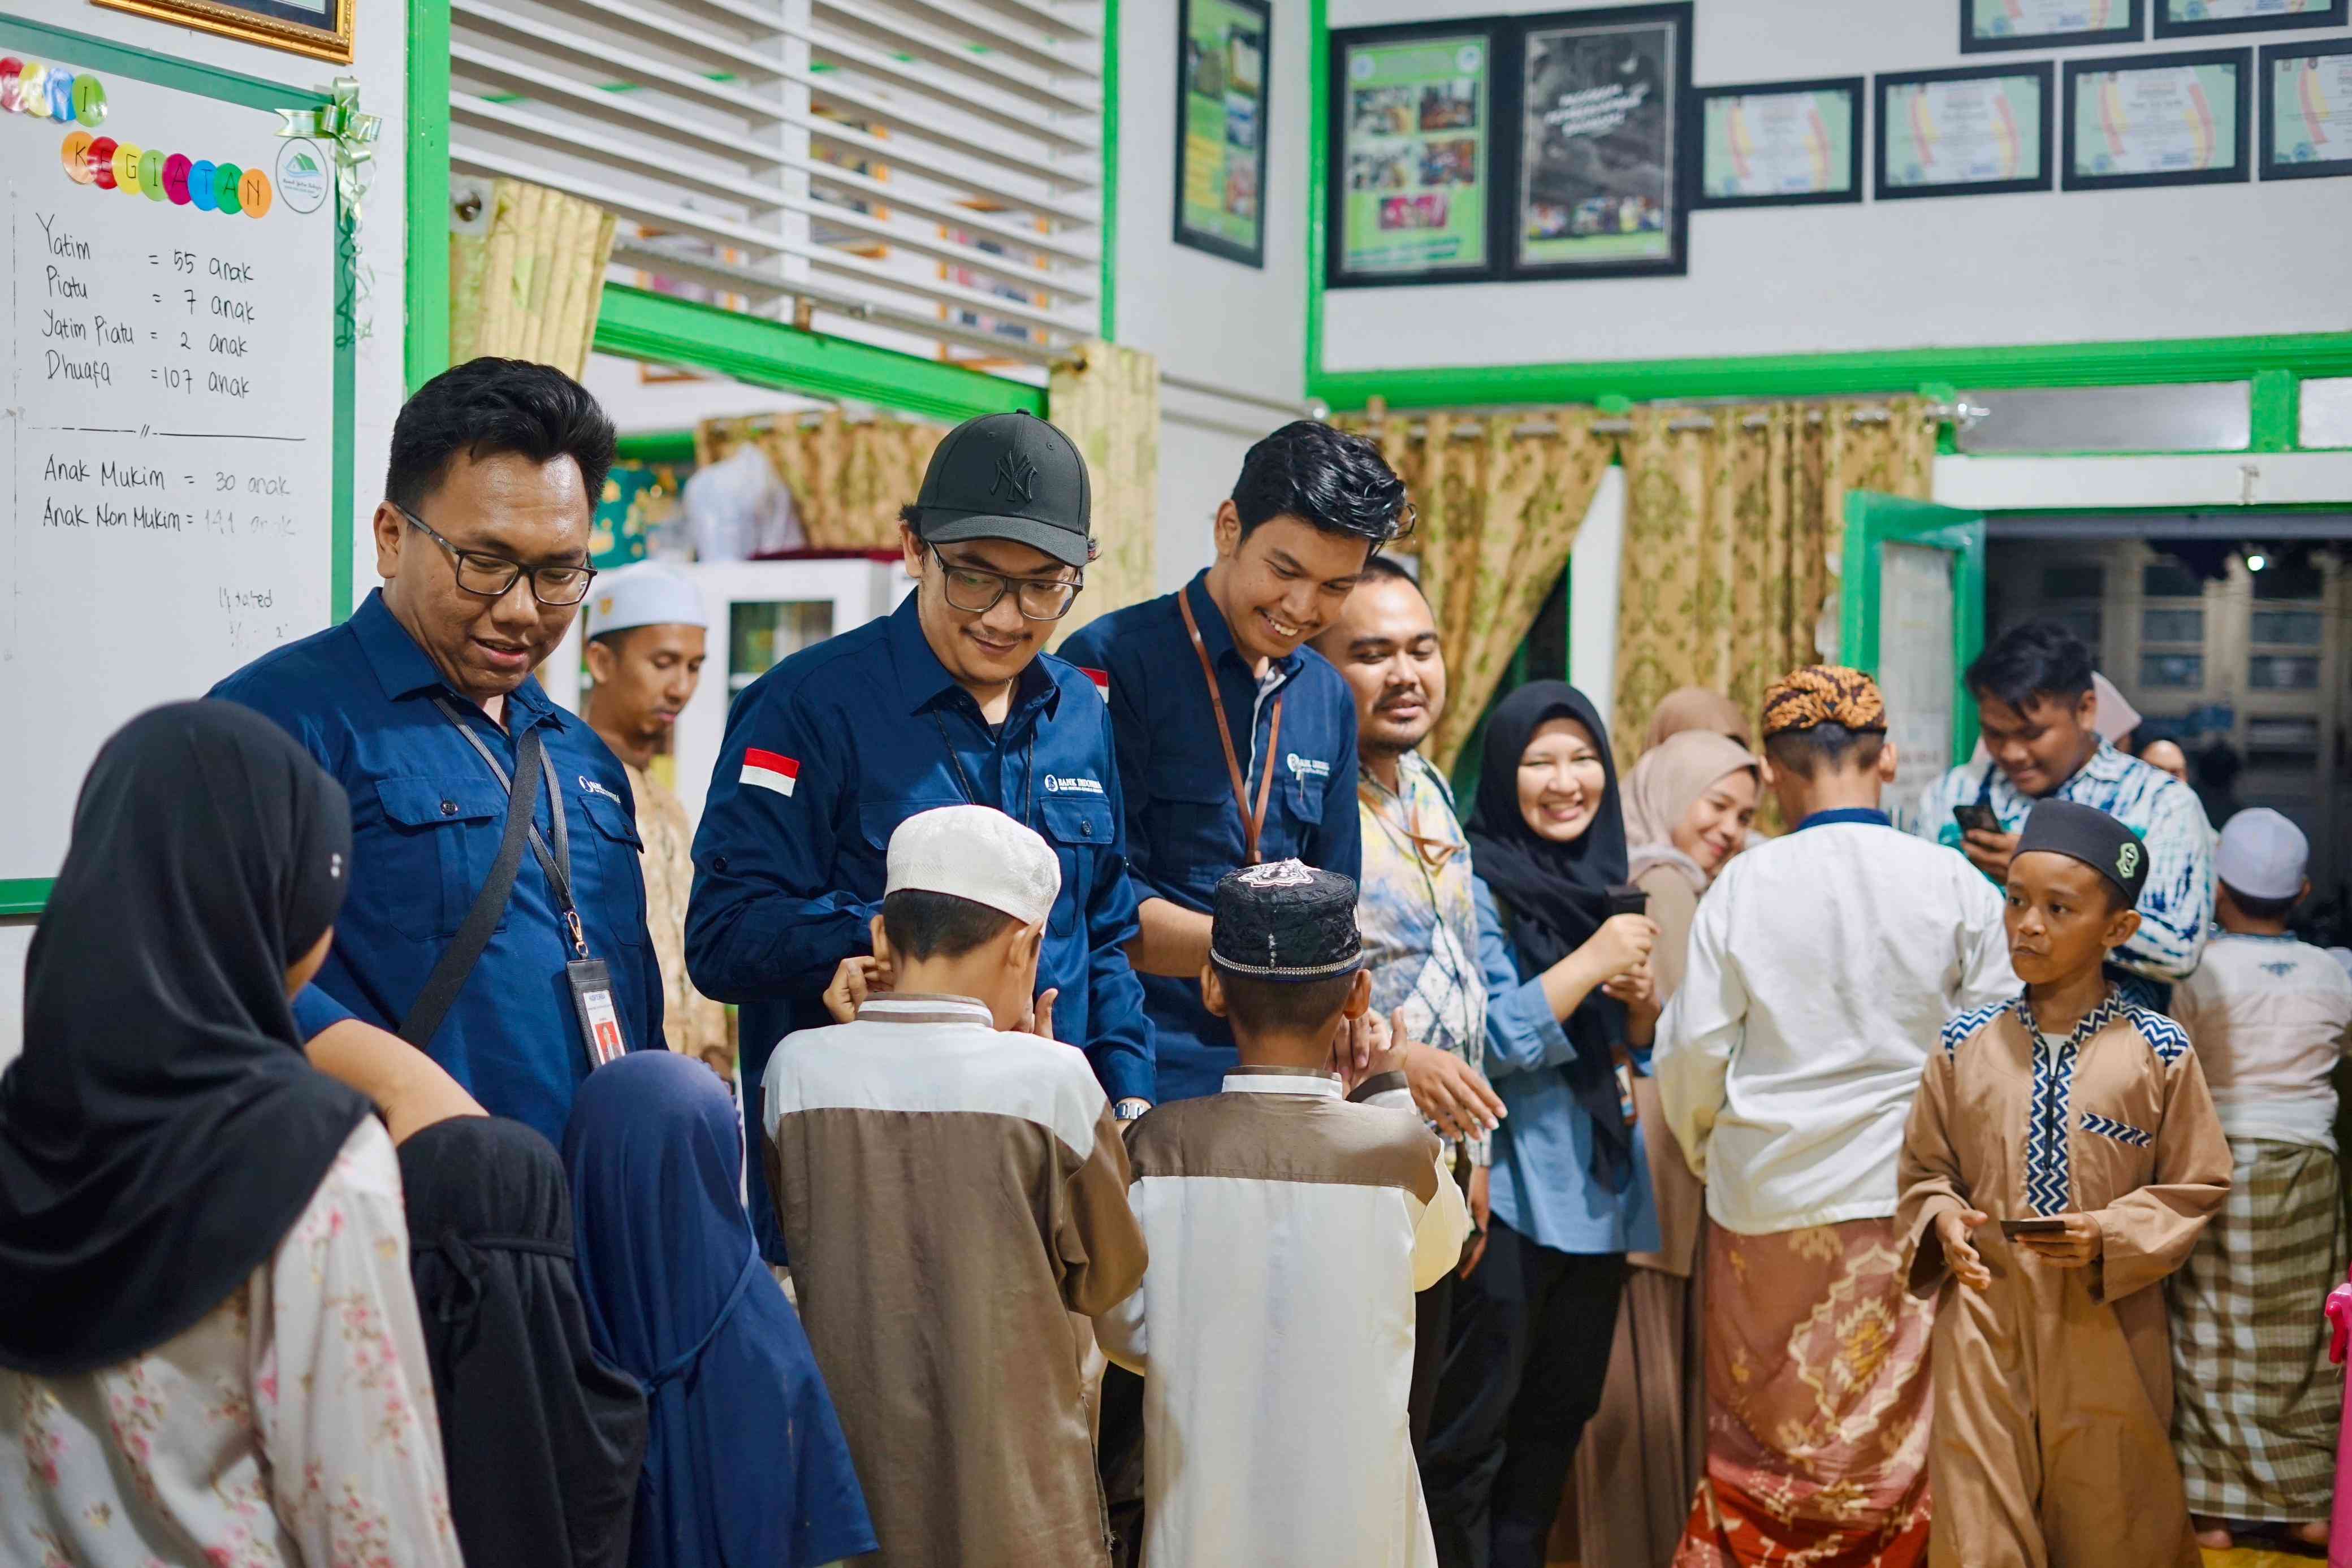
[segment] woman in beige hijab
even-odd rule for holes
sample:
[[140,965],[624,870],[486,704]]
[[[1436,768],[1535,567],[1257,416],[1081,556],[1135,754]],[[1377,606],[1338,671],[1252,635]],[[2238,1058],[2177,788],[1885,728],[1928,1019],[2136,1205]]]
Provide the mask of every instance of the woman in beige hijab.
[[[1705,1429],[1696,1257],[1705,1198],[1665,1122],[1652,1080],[1640,1076],[1633,1086],[1662,1228],[1661,1251],[1633,1256],[1601,1402],[1579,1448],[1575,1480],[1584,1568],[1664,1568],[1675,1551],[1703,1465]],[[1717,728],[1711,711],[1652,747],[1624,779],[1623,798],[1632,879],[1649,894],[1649,914],[1660,928],[1652,960],[1658,1008],[1672,997],[1683,976],[1688,932],[1699,898],[1727,861],[1746,845],[1760,788],[1762,759]]]
[[1670,737],[1690,731],[1705,731],[1736,739],[1744,748],[1752,743],[1753,732],[1749,719],[1728,696],[1702,686],[1685,686],[1670,693],[1654,708],[1645,745],[1645,752],[1658,748]]

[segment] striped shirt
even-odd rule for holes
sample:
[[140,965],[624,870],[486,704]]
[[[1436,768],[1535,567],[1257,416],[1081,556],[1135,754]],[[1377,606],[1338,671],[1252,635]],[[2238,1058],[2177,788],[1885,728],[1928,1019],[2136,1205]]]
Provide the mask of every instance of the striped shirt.
[[[2115,953],[2114,961],[2126,970],[2160,981],[2181,980],[2197,970],[2215,899],[2211,841],[2202,809],[2190,788],[2102,741],[2089,760],[2051,795],[2108,812],[2145,841],[2149,862],[2147,877],[2137,906],[2143,921],[2136,936]],[[1960,804],[1980,801],[1993,809],[2005,833],[2019,832],[2036,799],[2018,791],[1996,763],[1989,758],[1954,768],[1923,790],[1909,826],[1915,833],[1958,850],[1962,835],[1952,810]]]

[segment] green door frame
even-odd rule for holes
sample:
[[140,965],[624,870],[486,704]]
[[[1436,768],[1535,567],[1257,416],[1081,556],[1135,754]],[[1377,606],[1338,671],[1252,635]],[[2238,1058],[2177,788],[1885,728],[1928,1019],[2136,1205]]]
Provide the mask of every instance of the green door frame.
[[1961,759],[1972,751],[1978,734],[1978,707],[1960,675],[1981,651],[1984,638],[1985,598],[1985,519],[1982,514],[1866,491],[1853,491],[1846,498],[1840,599],[1840,662],[1875,675],[1880,664],[1881,543],[1898,542],[1942,549],[1952,555],[1954,693],[1951,756]]

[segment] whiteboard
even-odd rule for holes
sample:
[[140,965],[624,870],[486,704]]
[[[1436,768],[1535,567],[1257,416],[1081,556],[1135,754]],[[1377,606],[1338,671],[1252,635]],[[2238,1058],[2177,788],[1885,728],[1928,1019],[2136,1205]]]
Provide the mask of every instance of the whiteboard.
[[1939,778],[1955,763],[1951,755],[1956,682],[1954,623],[1956,609],[1951,551],[1922,545],[1884,542],[1881,550],[1879,653],[1878,679],[1888,711],[1891,737],[1896,747],[1896,777],[1888,793],[1898,815],[1908,814],[1927,784]]
[[[279,137],[276,109],[315,106],[312,95],[0,16],[0,57],[100,83],[104,110],[67,122],[23,112],[0,113],[0,316],[14,350],[0,376],[0,727],[15,754],[0,771],[0,911],[37,907],[63,857],[80,780],[103,740],[131,716],[156,704],[200,695],[219,678],[272,648],[323,628],[348,607],[351,359],[337,317],[343,280],[331,163],[320,143]],[[236,165],[236,176],[205,183],[205,166]]]

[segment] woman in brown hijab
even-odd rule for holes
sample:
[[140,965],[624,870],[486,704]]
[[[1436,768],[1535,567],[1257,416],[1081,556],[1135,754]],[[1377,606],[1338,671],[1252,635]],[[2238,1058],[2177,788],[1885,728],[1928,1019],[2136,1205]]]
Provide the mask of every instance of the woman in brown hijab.
[[[1581,1562],[1588,1568],[1665,1568],[1678,1544],[1704,1460],[1704,1382],[1696,1261],[1705,1197],[1668,1128],[1652,1079],[1633,1081],[1663,1236],[1658,1253],[1634,1254],[1601,1404],[1579,1451],[1575,1474]],[[1672,997],[1683,976],[1687,935],[1699,898],[1722,866],[1745,845],[1760,789],[1760,758],[1715,727],[1720,710],[1653,745],[1624,780],[1624,808],[1632,879],[1649,894],[1649,914],[1661,929],[1652,959],[1658,1008]],[[1707,696],[1738,719],[1727,700],[1689,687],[1684,694]]]
[[1734,739],[1744,748],[1753,745],[1753,723],[1728,696],[1701,686],[1685,686],[1670,693],[1654,707],[1646,738],[1644,756],[1673,736],[1690,731],[1705,731]]

